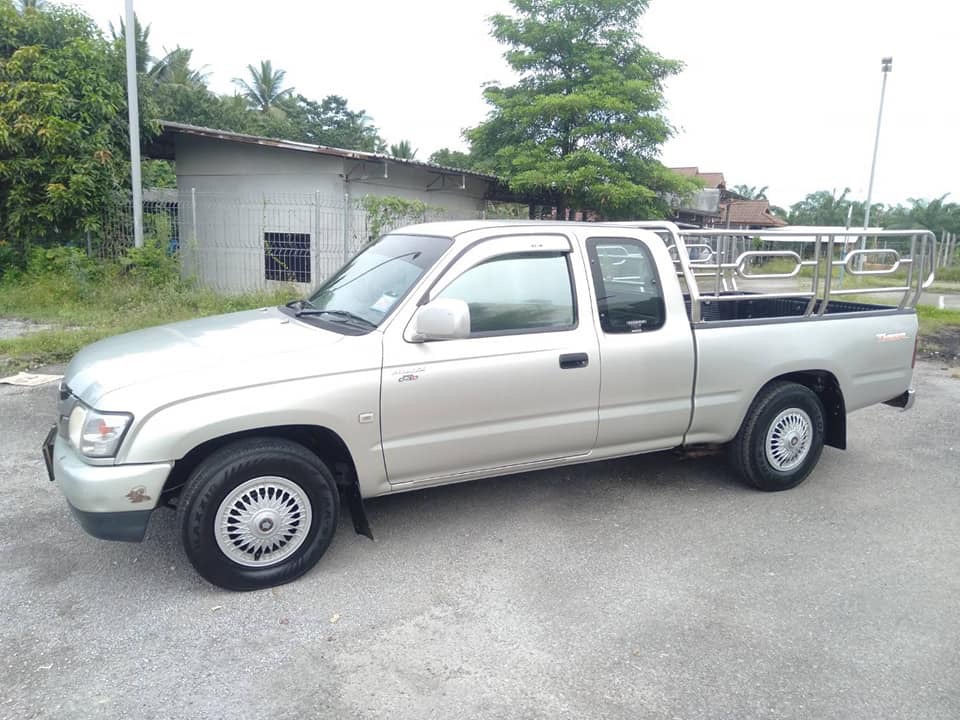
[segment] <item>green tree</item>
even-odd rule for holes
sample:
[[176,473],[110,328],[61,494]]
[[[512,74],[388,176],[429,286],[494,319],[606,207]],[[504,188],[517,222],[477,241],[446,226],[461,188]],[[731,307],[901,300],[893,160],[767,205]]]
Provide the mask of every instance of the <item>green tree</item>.
[[242,98],[237,98],[238,107],[236,112],[230,113],[224,101],[208,89],[206,84],[207,74],[203,68],[199,69],[192,68],[192,50],[178,46],[152,65],[146,75],[140,90],[150,97],[155,105],[155,118],[245,132],[248,112],[246,101]]
[[508,47],[504,57],[520,79],[514,86],[489,85],[483,93],[492,108],[485,122],[467,133],[475,156],[490,159],[491,166],[518,193],[539,194],[555,205],[562,216],[569,205],[593,210],[605,216],[630,215],[653,217],[668,213],[666,198],[671,194],[685,194],[693,188],[688,181],[667,170],[656,160],[661,146],[673,133],[664,115],[663,82],[681,69],[681,63],[664,58],[644,47],[637,38],[637,24],[649,0],[511,0],[517,16],[498,14],[491,18],[493,36]]
[[97,228],[105,196],[122,185],[126,164],[121,159],[125,143],[125,101],[122,83],[118,81],[112,47],[89,17],[77,10],[53,5],[41,10],[19,13],[11,0],[0,0],[0,240],[12,240],[22,249],[29,241],[59,241],[76,238],[84,230]]
[[949,193],[932,200],[912,198],[909,199],[910,207],[905,214],[908,221],[900,226],[922,227],[939,234],[943,232],[960,232],[960,206],[954,203],[946,203]]
[[[787,221],[793,225],[836,226],[845,226],[852,207],[851,223],[852,227],[862,226],[864,219],[864,204],[849,199],[850,188],[846,188],[838,195],[836,190],[823,190],[808,194],[803,200],[791,206]],[[873,222],[879,222],[883,214],[881,206],[875,206],[876,212]]]
[[473,170],[477,169],[478,161],[471,154],[460,151],[451,150],[446,147],[436,151],[430,155],[429,161],[436,164],[459,169]]
[[241,95],[246,98],[251,106],[263,113],[276,112],[281,101],[293,92],[293,88],[284,88],[283,84],[286,71],[279,69],[274,69],[270,60],[261,60],[259,69],[251,64],[247,66],[249,81],[238,77],[233,81],[241,91]]
[[732,192],[748,200],[766,200],[767,198],[766,192],[769,186],[765,186],[758,188],[756,186],[734,185],[731,189]]
[[327,96],[319,103],[300,95],[283,103],[284,112],[290,128],[284,136],[289,139],[341,148],[374,152],[383,150],[385,145],[376,128],[364,110],[355,111],[350,109],[345,98],[335,95]]
[[[135,24],[134,39],[137,74],[145,74],[153,61],[149,51],[149,37],[151,29],[149,23],[145,28],[141,25],[138,18],[134,16]],[[125,58],[126,28],[122,17],[119,21],[119,32],[112,23],[108,23],[114,45],[121,58]]]
[[399,143],[390,145],[389,155],[399,159],[406,159],[410,160],[415,159],[418,150],[412,148],[412,146],[408,140],[401,140]]
[[170,51],[165,51],[165,55],[154,63],[147,73],[149,79],[158,84],[165,84],[187,86],[195,88],[206,88],[206,81],[209,73],[205,72],[205,67],[198,70],[191,67],[192,57],[192,50],[178,46]]

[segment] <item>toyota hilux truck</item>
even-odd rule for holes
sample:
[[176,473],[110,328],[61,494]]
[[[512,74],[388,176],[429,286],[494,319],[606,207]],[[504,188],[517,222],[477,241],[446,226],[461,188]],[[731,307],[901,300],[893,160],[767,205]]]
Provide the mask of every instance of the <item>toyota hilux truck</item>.
[[[930,281],[935,239],[927,231],[898,231],[895,248],[881,232],[862,250],[855,235],[746,237],[743,230],[682,231],[670,223],[588,223],[474,221],[423,224],[399,229],[366,246],[307,298],[281,306],[180,322],[108,338],[78,352],[60,384],[58,421],[43,444],[46,467],[84,530],[101,539],[141,541],[154,508],[175,507],[185,555],[202,577],[223,589],[250,590],[289,582],[311,569],[329,547],[343,503],[357,532],[373,537],[364,511],[364,499],[434,486],[676,448],[722,445],[745,483],[765,492],[795,487],[813,471],[824,446],[847,447],[847,414],[878,402],[909,409],[918,324],[913,305]],[[837,288],[843,277],[890,276],[891,287]],[[897,293],[893,306],[862,302],[869,292]]]

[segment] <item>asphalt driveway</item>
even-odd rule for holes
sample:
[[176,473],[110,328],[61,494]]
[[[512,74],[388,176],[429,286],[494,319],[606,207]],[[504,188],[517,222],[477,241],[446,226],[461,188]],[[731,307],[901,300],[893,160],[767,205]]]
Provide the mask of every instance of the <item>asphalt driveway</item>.
[[851,415],[848,452],[827,449],[816,473],[795,491],[770,495],[747,490],[717,458],[679,459],[667,453],[431,490],[369,502],[376,543],[354,534],[346,518],[321,565],[292,585],[256,593],[234,594],[209,586],[195,575],[176,543],[173,512],[156,512],[144,544],[107,543],[84,536],[44,472],[38,448],[54,414],[55,385],[29,389],[0,386],[0,435],[2,447],[0,522],[0,718],[583,718],[960,718],[960,380],[936,365],[918,365],[918,403],[908,414],[880,406]]

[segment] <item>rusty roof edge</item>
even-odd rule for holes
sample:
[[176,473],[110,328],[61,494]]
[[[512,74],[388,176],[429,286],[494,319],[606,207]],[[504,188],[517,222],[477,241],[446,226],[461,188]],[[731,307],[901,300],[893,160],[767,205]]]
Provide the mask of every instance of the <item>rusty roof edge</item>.
[[158,122],[163,129],[173,132],[214,139],[266,146],[314,153],[362,161],[390,162],[417,167],[430,171],[461,175],[468,175],[490,181],[499,182],[499,178],[494,175],[422,161],[398,158],[382,153],[352,150],[296,141],[286,140],[253,135],[171,121],[162,120]]

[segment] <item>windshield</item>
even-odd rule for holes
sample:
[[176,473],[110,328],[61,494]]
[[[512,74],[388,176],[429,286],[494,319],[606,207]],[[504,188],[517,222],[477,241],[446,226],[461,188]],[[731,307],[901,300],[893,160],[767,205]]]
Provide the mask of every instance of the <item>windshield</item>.
[[452,243],[448,238],[406,235],[388,235],[364,250],[320,286],[316,292],[304,303],[303,315],[318,315],[327,319],[349,318],[377,327],[397,304]]

